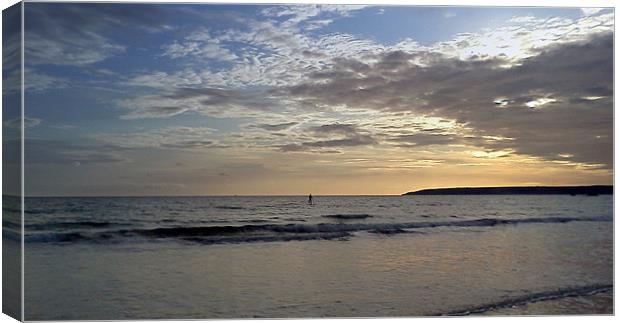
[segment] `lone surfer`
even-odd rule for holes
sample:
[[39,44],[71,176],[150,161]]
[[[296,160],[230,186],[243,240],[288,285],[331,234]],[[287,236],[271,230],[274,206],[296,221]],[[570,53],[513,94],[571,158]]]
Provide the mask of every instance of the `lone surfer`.
[[312,205],[313,203],[313,199],[312,194],[309,194],[308,200],[308,204]]

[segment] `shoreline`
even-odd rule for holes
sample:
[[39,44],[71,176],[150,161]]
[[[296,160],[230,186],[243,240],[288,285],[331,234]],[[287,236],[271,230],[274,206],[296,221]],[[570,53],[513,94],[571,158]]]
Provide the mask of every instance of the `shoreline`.
[[482,313],[476,315],[487,316],[540,316],[563,315],[614,315],[614,303],[613,288],[609,290],[586,295],[574,296],[567,296],[560,298],[537,301],[508,308],[500,308]]
[[577,315],[584,314],[599,315],[604,314],[609,315],[613,315],[613,285],[598,285],[582,286],[584,287],[562,289],[551,291],[536,293],[520,297],[510,298],[496,303],[488,304],[468,309],[455,311],[440,316],[492,316],[496,315],[501,316],[517,316],[521,315],[525,316],[540,315]]

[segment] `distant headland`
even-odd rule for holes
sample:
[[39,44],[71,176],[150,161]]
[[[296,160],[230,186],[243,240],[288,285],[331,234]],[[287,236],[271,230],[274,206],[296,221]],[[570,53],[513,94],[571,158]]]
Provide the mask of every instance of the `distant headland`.
[[426,189],[404,193],[403,195],[567,195],[588,195],[593,196],[603,194],[613,194],[613,185],[593,185],[591,186],[526,186],[504,187],[468,187],[446,188]]

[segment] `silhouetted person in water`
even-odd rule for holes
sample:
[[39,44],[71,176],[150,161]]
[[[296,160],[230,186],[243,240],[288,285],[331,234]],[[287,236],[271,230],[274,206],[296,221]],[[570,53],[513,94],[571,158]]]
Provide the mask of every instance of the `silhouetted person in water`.
[[312,205],[313,203],[313,199],[312,194],[309,195],[308,204]]

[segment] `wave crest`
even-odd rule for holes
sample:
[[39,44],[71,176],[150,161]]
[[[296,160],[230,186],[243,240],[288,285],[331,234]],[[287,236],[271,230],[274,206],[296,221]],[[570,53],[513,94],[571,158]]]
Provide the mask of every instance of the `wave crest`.
[[[483,219],[456,221],[426,222],[396,223],[344,223],[296,224],[255,224],[236,226],[163,227],[148,229],[130,229],[112,230],[88,233],[84,232],[43,233],[27,234],[25,238],[26,242],[64,242],[87,241],[101,242],[129,238],[158,239],[177,239],[208,244],[223,243],[230,243],[324,239],[335,239],[350,236],[352,232],[363,231],[378,234],[387,234],[402,233],[409,229],[419,229],[441,227],[491,227],[501,225],[578,222],[608,222],[612,220],[607,217],[585,217],[581,218],[561,217],[546,217],[544,218],[509,219]],[[98,223],[93,226],[107,226],[102,223]]]

